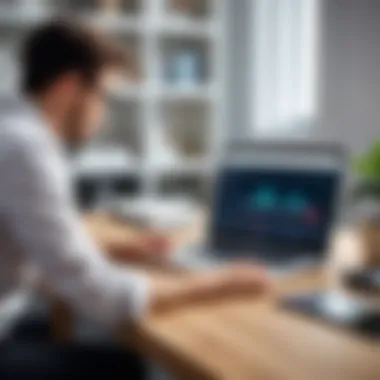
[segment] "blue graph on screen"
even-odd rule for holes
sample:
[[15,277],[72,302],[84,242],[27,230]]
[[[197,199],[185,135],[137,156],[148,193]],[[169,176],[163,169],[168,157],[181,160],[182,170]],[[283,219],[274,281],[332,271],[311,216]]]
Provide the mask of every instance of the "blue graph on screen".
[[213,229],[213,241],[216,247],[228,250],[232,249],[241,250],[274,245],[282,249],[289,248],[320,249],[324,247],[331,222],[336,189],[339,182],[339,176],[335,173],[274,170],[240,169],[233,168],[224,170],[218,182],[219,193],[217,198]]
[[311,221],[317,222],[319,214],[318,209],[308,197],[300,191],[295,191],[279,192],[276,188],[268,186],[264,186],[257,189],[250,195],[249,206],[254,211],[270,213],[271,212],[284,212],[287,214],[305,218]]
[[250,204],[253,209],[262,210],[262,211],[267,210],[272,210],[276,208],[277,208],[279,199],[278,200],[278,195],[275,189],[270,187],[263,187],[254,192],[251,198],[251,200]]

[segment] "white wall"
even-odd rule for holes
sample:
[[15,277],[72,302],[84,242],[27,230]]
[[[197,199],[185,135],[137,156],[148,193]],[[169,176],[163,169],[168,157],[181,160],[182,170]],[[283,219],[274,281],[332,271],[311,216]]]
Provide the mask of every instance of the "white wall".
[[249,45],[253,40],[250,35],[250,27],[252,11],[251,10],[250,2],[255,0],[226,0],[228,20],[227,31],[227,90],[226,103],[228,119],[228,125],[227,132],[230,138],[236,138],[243,133],[244,129],[248,128],[249,120],[249,111],[247,108],[247,97],[249,93],[248,83],[249,73],[251,66],[249,58],[250,52]]
[[314,132],[315,136],[343,142],[355,153],[365,149],[372,140],[380,137],[380,0],[324,0],[322,23],[320,97],[320,120]]
[[[380,138],[380,0],[322,0],[321,31],[319,92],[319,119],[311,133],[312,138],[340,141],[355,153],[365,149],[374,138]],[[240,130],[246,128],[248,124],[247,96],[248,74],[252,67],[247,55],[248,47],[252,40],[249,35],[249,27],[251,23],[249,7],[254,0],[228,0],[230,21],[229,34],[229,68],[230,75],[228,96],[230,113],[229,124],[231,137],[238,136]]]

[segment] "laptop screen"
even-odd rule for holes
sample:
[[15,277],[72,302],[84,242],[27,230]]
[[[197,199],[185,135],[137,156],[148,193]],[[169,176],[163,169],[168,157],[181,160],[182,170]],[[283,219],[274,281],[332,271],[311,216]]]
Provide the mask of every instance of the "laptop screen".
[[217,189],[212,225],[211,238],[212,248],[220,252],[248,252],[255,250],[266,249],[273,252],[290,251],[294,252],[309,251],[322,252],[325,247],[332,222],[340,175],[337,170],[301,170],[266,168],[232,167],[223,169],[218,178]]

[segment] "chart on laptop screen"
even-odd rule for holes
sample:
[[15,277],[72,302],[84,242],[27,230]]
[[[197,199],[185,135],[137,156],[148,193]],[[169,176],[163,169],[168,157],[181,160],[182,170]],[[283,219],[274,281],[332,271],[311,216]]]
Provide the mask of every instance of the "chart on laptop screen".
[[213,225],[213,246],[219,250],[253,249],[259,247],[302,249],[321,249],[325,243],[327,233],[331,224],[339,173],[332,171],[314,172],[242,168],[226,169],[220,174],[216,197],[215,211]]

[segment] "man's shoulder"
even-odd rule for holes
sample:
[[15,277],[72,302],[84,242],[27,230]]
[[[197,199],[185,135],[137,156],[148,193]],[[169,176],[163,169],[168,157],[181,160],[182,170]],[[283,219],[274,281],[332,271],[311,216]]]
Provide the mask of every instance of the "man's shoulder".
[[47,146],[47,141],[41,127],[37,125],[36,119],[30,117],[30,115],[20,105],[9,103],[0,104],[0,147],[9,149],[13,147],[31,147],[35,146],[38,147]]

